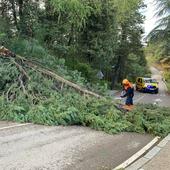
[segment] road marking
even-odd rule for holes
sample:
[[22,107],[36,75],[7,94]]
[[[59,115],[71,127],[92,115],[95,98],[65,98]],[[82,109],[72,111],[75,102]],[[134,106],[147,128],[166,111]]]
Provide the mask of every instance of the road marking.
[[159,98],[158,98],[153,101],[157,102],[161,102],[163,101]]
[[31,124],[33,123],[24,123],[26,124],[21,124],[10,126],[0,128],[0,130],[3,130],[12,128],[26,126]]
[[157,99],[155,99],[153,104],[156,105],[157,105],[163,101],[159,98]]
[[161,97],[165,97],[167,95],[163,94],[160,94]]
[[141,156],[153,146],[160,138],[161,137],[156,136],[158,137],[156,137],[144,147],[139,151],[131,157],[121,164],[112,170],[117,170],[125,168],[135,161],[136,160]]

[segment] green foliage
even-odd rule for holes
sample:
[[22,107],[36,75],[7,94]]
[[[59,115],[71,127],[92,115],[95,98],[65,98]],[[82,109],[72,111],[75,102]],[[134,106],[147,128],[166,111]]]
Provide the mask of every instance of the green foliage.
[[0,26],[1,24],[0,31],[0,45],[6,43],[9,39],[8,35],[9,37],[11,33],[11,31],[9,29],[9,25],[8,20],[6,20],[0,17]]
[[163,75],[162,75],[166,81],[167,89],[168,87],[168,93],[170,90],[170,76],[168,68],[170,67],[169,56],[166,56],[167,54],[165,50],[165,47],[170,45],[165,41],[159,41],[159,40],[155,42],[150,41],[145,49],[145,54],[147,57],[148,62],[151,64],[156,64],[156,66],[158,66],[162,69],[163,73]]
[[40,102],[40,104],[31,106],[22,99],[22,102],[19,98],[17,102],[7,103],[2,96],[0,99],[0,103],[1,107],[0,112],[0,120],[12,120],[20,122],[31,122],[39,124],[50,125],[77,125],[88,126],[97,130],[101,130],[111,134],[128,131],[129,132],[148,133],[156,135],[163,136],[167,135],[170,131],[170,116],[168,108],[161,108],[151,105],[142,105],[138,106],[135,110],[126,114],[123,114],[114,107],[112,102],[108,100],[85,99],[79,95],[74,92],[69,90],[64,92],[64,94],[56,93],[49,98]]
[[[39,1],[22,1],[9,1],[3,0],[0,4],[0,9],[4,9],[0,16],[0,43],[5,41],[6,47],[18,54],[36,62],[39,66],[49,69],[65,78],[90,89],[95,89],[102,94],[108,88],[107,81],[115,78],[112,84],[120,82],[125,77],[132,79],[147,73],[146,61],[144,55],[141,41],[143,17],[139,12],[143,5],[141,0],[98,0],[94,1],[74,0],[55,0],[45,1],[45,6],[40,8]],[[11,120],[21,122],[33,122],[38,124],[53,125],[79,125],[88,126],[98,130],[102,130],[108,133],[113,134],[125,131],[131,131],[143,133],[147,132],[157,135],[164,136],[170,132],[170,117],[168,109],[145,105],[139,106],[132,112],[124,114],[114,107],[114,103],[108,99],[99,99],[82,96],[72,89],[66,86],[61,89],[61,84],[55,80],[39,72],[34,68],[28,67],[23,61],[11,60],[2,58],[0,62],[0,120]],[[99,81],[95,79],[96,71],[101,70],[105,75],[105,80]],[[17,67],[15,62],[20,64],[22,71]]]
[[100,12],[91,14],[87,19],[86,23],[86,27],[81,31],[79,40],[78,41],[78,46],[81,53],[82,58],[84,59],[92,65],[92,67],[99,70],[100,69],[107,70],[111,68],[113,60],[116,58],[116,49],[118,46],[118,42],[117,44],[118,38],[118,34],[116,18],[116,12],[111,0],[107,1],[100,1],[101,5],[101,9]]
[[153,56],[155,57],[159,57],[158,59],[166,57],[170,55],[170,4],[169,0],[156,0],[157,9],[156,14],[160,19],[157,25],[150,33],[147,38],[148,38],[149,42],[155,46],[154,50],[157,51],[159,51],[158,55]]
[[[149,68],[147,67],[145,63],[141,62],[142,61],[144,60],[145,61],[144,59],[140,59],[140,58],[133,54],[131,54],[128,56],[129,66],[127,68],[129,74],[127,76],[128,79],[133,82],[136,80],[136,75],[143,77],[148,77],[146,76],[150,77],[151,75],[150,71],[149,73]],[[133,62],[136,61],[136,63]]]
[[8,88],[9,84],[13,81],[11,80],[15,80],[16,76],[18,76],[19,73],[16,67],[11,64],[12,63],[2,61],[2,59],[0,59],[1,66],[0,69],[0,90],[4,90],[4,89]]
[[[62,91],[57,86],[57,82],[30,68],[23,67],[29,76],[30,80],[23,80],[23,84],[20,84],[19,78],[21,73],[9,60],[2,60],[0,66],[1,84],[0,111],[0,120],[5,120],[21,122],[32,122],[37,124],[50,125],[79,125],[86,126],[112,134],[129,131],[131,132],[146,133],[150,133],[156,135],[164,136],[170,132],[170,117],[169,108],[162,108],[152,105],[142,105],[136,106],[136,109],[131,112],[125,114],[115,108],[112,100],[108,99],[98,99],[91,97],[85,97],[78,93],[74,90],[67,87],[64,87]],[[25,91],[22,89],[24,88],[20,85],[24,85]],[[4,69],[8,67],[8,69]]]
[[107,89],[107,82],[103,83],[103,82],[98,80],[96,74],[97,76],[97,71],[93,69],[92,68],[89,64],[84,63],[74,62],[68,61],[63,58],[58,58],[54,55],[50,55],[48,50],[47,50],[42,46],[40,44],[37,40],[33,39],[29,40],[20,38],[16,39],[13,39],[9,45],[11,50],[15,52],[15,53],[25,57],[48,69],[52,70],[58,74],[66,79],[76,83],[82,86],[87,87],[93,91],[99,92],[100,93],[104,93]]
[[29,40],[28,40],[20,38],[18,39],[13,39],[10,44],[10,49],[16,53],[22,56],[24,56],[30,60],[32,60],[34,61],[43,67],[47,68],[53,71],[67,79],[77,83],[84,86],[86,81],[85,78],[81,76],[81,73],[75,70],[69,70],[65,64],[65,59],[59,59],[54,56],[49,54],[49,51],[44,48],[44,47],[40,45],[38,41],[33,39]]
[[[0,14],[0,24],[3,20],[0,30],[0,41],[7,40],[5,44],[7,48],[10,48],[17,53],[38,61],[44,66],[56,71],[70,80],[74,79],[69,68],[80,71],[87,81],[96,82],[96,71],[101,70],[105,75],[104,79],[111,82],[114,76],[115,78],[115,84],[119,83],[124,77],[128,76],[128,72],[132,72],[133,76],[138,76],[135,71],[137,66],[135,61],[141,61],[146,65],[145,59],[142,52],[141,36],[143,32],[140,25],[143,23],[143,16],[138,12],[143,6],[142,0],[98,0],[94,1],[86,0],[54,0],[44,1],[44,4],[37,1],[27,0],[29,1],[9,1],[3,0],[0,5],[0,9],[4,9],[2,14]],[[61,67],[57,64],[59,58],[66,59],[66,65],[70,68]],[[136,60],[129,61],[128,56],[132,53],[136,56]],[[128,65],[133,65],[135,69],[128,70]],[[112,66],[117,66],[119,67],[112,71]],[[144,74],[143,70],[141,69],[142,74]]]
[[[170,124],[169,126],[170,117],[169,108],[161,108],[157,106],[153,105],[140,105],[133,111],[128,115],[127,120],[131,120],[129,121],[132,122],[134,127],[134,129],[137,124],[138,126],[140,131],[144,131],[150,133],[152,133],[156,135],[164,136],[168,134],[170,130]],[[137,115],[137,119],[136,117]]]
[[86,18],[89,16],[93,9],[89,6],[88,2],[80,0],[69,0],[71,1],[63,0],[51,0],[52,5],[54,6],[56,11],[59,12],[58,21],[59,22],[60,22],[60,18],[63,13],[64,13],[69,16],[68,17],[70,21],[71,24],[75,25],[79,28],[81,28],[85,23]]
[[97,81],[97,77],[96,74],[97,76],[97,71],[92,68],[89,64],[85,63],[76,62],[72,63],[72,67],[70,64],[71,64],[69,60],[69,63],[68,63],[71,68],[75,70],[78,70],[81,74],[82,76],[87,78],[88,82],[93,82]]
[[142,2],[141,0],[124,0],[118,1],[120,0],[115,0],[114,3],[114,5],[117,9],[118,13],[117,17],[118,21],[122,23],[127,21],[128,19],[129,21],[129,17],[133,15],[134,11],[138,8],[139,4],[140,6]]
[[165,80],[168,81],[170,80],[170,71],[169,73],[168,71],[164,73]]
[[169,93],[170,91],[170,72],[166,71],[165,71],[163,76],[164,76]]

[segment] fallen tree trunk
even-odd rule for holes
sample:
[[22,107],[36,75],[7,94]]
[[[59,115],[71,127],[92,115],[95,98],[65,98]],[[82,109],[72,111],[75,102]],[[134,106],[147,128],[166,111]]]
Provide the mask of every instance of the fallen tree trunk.
[[99,98],[103,97],[95,93],[85,89],[76,84],[69,81],[65,79],[53,72],[48,70],[49,69],[46,69],[42,68],[27,60],[24,61],[30,66],[30,67],[35,69],[40,72],[53,78],[57,80],[58,81],[59,81],[63,84],[65,84],[81,92],[85,95],[89,95]]
[[103,97],[99,95],[86,89],[85,89],[82,87],[72,82],[65,79],[53,72],[48,69],[44,68],[41,67],[43,66],[40,66],[29,60],[25,58],[18,55],[14,55],[14,53],[13,53],[9,50],[4,47],[1,47],[0,50],[0,56],[2,57],[13,58],[16,66],[17,66],[19,70],[23,72],[23,74],[27,76],[26,73],[22,68],[15,60],[19,60],[23,63],[27,65],[27,66],[44,74],[51,77],[52,78],[62,83],[62,88],[64,84],[65,84],[70,87],[73,88],[78,91],[82,93],[86,96],[87,95],[92,96],[97,98],[101,98]]

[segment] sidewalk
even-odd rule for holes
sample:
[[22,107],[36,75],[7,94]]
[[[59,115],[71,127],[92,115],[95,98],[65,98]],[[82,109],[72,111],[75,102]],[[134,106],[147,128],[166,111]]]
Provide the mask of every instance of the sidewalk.
[[128,170],[170,170],[170,134],[165,138],[156,146],[147,153],[141,158],[125,169]]

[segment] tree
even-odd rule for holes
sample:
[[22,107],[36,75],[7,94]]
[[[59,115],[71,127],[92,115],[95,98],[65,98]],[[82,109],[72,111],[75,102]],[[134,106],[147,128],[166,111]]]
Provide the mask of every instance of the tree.
[[100,11],[96,13],[92,13],[87,19],[85,28],[83,28],[80,34],[79,43],[79,48],[82,54],[82,57],[86,59],[89,63],[93,65],[98,69],[107,69],[107,68],[111,63],[115,56],[115,52],[117,47],[118,35],[117,25],[116,20],[116,11],[114,11],[114,6],[111,5],[112,0],[104,0],[106,1],[101,1],[101,6]]
[[[138,60],[145,68],[146,62],[144,58],[141,40],[141,35],[143,32],[140,25],[143,21],[143,16],[139,13],[139,9],[143,7],[142,0],[72,0],[45,0],[43,8],[36,0],[29,0],[25,1],[21,0],[2,0],[0,6],[2,10],[1,15],[3,21],[8,22],[8,30],[11,31],[11,34],[6,33],[6,35],[11,35],[11,44],[16,42],[17,46],[23,46],[23,49],[30,46],[32,54],[33,46],[39,47],[39,45],[50,51],[56,58],[64,58],[68,67],[79,71],[88,78],[90,77],[96,81],[95,74],[100,70],[105,74],[105,80],[112,81],[113,86],[127,76],[129,76],[130,72],[134,72],[135,69],[130,69],[129,65],[133,65]],[[136,60],[131,60],[130,56],[135,56]],[[136,71],[133,75],[136,76]],[[26,46],[28,40],[28,45]]]
[[160,19],[158,24],[151,32],[148,36],[148,38],[151,43],[155,41],[159,42],[163,44],[162,56],[169,56],[170,54],[170,1],[168,0],[156,0],[156,6],[157,4],[158,12],[156,14]]
[[132,53],[134,54],[142,60],[139,61],[142,61],[144,66],[146,66],[146,61],[144,56],[143,53],[141,41],[141,36],[143,32],[140,25],[143,23],[143,16],[140,14],[139,9],[143,7],[144,7],[144,5],[142,1],[138,0],[134,0],[128,1],[125,0],[121,1],[117,1],[118,16],[119,28],[119,32],[120,38],[119,43],[119,47],[117,51],[117,55],[118,57],[115,66],[114,73],[114,77],[112,82],[112,86],[113,88],[116,82],[121,82],[121,80],[129,75],[129,70],[125,68],[129,68],[129,65],[136,63],[133,61],[135,63],[130,63],[128,59],[128,56]]

